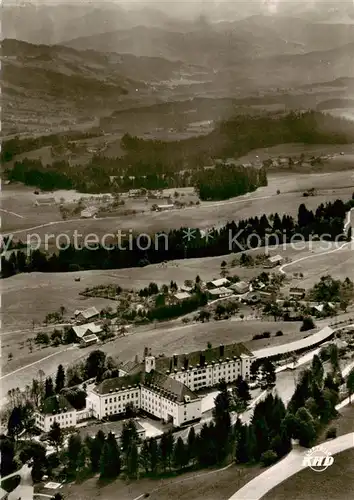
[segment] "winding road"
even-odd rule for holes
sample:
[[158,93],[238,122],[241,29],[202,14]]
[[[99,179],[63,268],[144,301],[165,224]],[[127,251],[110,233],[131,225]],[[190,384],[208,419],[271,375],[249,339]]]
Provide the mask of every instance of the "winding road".
[[[279,268],[279,272],[284,275],[288,274],[283,270],[288,267],[289,267],[298,263],[309,259],[313,259],[317,257],[322,257],[322,256],[331,254],[339,251],[346,247],[346,246],[353,245],[354,241],[354,235],[352,235],[350,242],[346,242],[342,244],[338,247],[334,249],[299,258],[294,261],[284,264]],[[344,226],[344,233],[348,231],[350,225],[352,228],[351,221],[351,215],[354,210],[353,207],[347,214],[347,218],[346,222]]]
[[[292,450],[285,458],[256,477],[231,496],[229,500],[260,500],[267,493],[275,487],[290,477],[308,467],[302,463],[308,450],[298,447]],[[326,450],[333,455],[345,451],[354,447],[354,432],[352,432],[325,443]]]

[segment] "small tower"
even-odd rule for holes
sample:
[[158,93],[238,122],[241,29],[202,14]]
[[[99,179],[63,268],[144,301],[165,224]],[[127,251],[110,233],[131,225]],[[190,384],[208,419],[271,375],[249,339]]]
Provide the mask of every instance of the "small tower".
[[156,366],[155,357],[151,355],[151,351],[148,356],[145,357],[145,371],[146,373],[150,373],[151,371],[156,369]]

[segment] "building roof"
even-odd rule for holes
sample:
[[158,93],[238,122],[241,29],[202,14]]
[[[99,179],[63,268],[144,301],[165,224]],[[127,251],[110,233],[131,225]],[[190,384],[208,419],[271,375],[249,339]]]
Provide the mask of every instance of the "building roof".
[[174,297],[178,300],[183,300],[187,299],[191,297],[191,294],[187,292],[179,292],[175,294],[174,293]]
[[94,323],[89,323],[81,325],[73,326],[73,329],[77,337],[82,338],[88,333],[91,334],[96,334],[101,332],[102,330],[101,326]]
[[62,413],[66,411],[73,411],[74,409],[72,405],[69,402],[63,395],[59,394],[60,395],[55,395],[48,398],[44,400],[41,407],[40,406],[40,411],[42,414],[46,414],[50,415]]
[[221,279],[214,280],[210,282],[213,286],[217,288],[228,284],[231,282],[225,278],[219,278]]
[[91,307],[87,309],[79,312],[85,319],[89,319],[92,317],[99,315],[99,311],[94,307]]
[[96,385],[94,389],[95,392],[102,395],[107,394],[111,392],[116,392],[120,390],[131,388],[140,384],[142,380],[142,373],[141,371],[135,375],[129,375],[121,377],[117,377],[103,380],[100,384]]
[[143,385],[148,388],[150,388],[155,392],[162,393],[166,398],[171,399],[177,402],[186,402],[186,396],[193,400],[198,399],[198,396],[185,385],[181,382],[172,378],[165,374],[153,370],[149,373],[145,373]]
[[304,288],[292,287],[289,290],[290,293],[297,293],[302,294],[306,293],[306,290]]
[[300,340],[281,345],[263,349],[256,351],[253,353],[256,357],[261,359],[287,353],[290,352],[294,352],[308,348],[319,344],[330,338],[335,332],[330,327],[326,327],[314,334]]
[[240,281],[240,282],[233,284],[230,288],[238,293],[246,293],[249,289],[249,285],[248,283],[244,281]]
[[219,287],[219,288],[212,289],[208,291],[209,294],[214,295],[231,294],[232,294],[232,291],[227,288],[223,287]]
[[268,258],[269,262],[273,263],[283,260],[283,257],[278,254],[274,256]]
[[[221,358],[224,362],[227,358],[231,359],[235,357],[241,357],[241,353],[247,356],[253,356],[252,352],[245,347],[243,343],[237,343],[208,349],[201,351],[201,350],[183,354],[176,354],[171,357],[158,357],[155,361],[156,370],[165,374],[168,371],[172,371],[175,369],[179,371],[186,368],[195,367],[203,361],[207,364],[214,362],[218,362]],[[221,356],[222,347],[224,354]]]
[[93,334],[88,334],[90,335],[85,335],[82,339],[82,341],[86,342],[86,343],[94,341],[98,341],[98,339],[97,335]]
[[[116,438],[120,438],[121,433],[123,429],[123,426],[126,422],[126,420],[118,420],[113,422],[108,422],[91,425],[79,429],[79,433],[83,440],[87,436],[94,438],[99,430],[103,431],[105,434],[109,434],[111,432],[115,434]],[[145,432],[145,428],[136,420],[134,420],[136,427],[138,433],[142,433]]]
[[51,204],[56,203],[55,198],[53,197],[46,197],[42,198],[38,198],[36,199],[36,203],[40,205],[41,204]]

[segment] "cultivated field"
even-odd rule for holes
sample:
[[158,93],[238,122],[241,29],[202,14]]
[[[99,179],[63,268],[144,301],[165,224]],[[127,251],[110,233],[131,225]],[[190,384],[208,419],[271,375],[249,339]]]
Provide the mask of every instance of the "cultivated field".
[[[305,203],[308,208],[315,209],[321,203],[332,201],[339,198],[345,201],[351,198],[354,188],[354,174],[347,171],[333,173],[311,174],[302,175],[288,174],[270,174],[268,180],[268,186],[259,189],[253,193],[226,201],[218,202],[203,202],[198,206],[164,212],[151,212],[149,205],[145,214],[121,216],[74,221],[62,221],[57,207],[33,207],[35,196],[32,189],[14,186],[4,186],[2,209],[2,230],[7,233],[16,233],[16,237],[25,239],[27,231],[24,229],[49,224],[34,231],[43,237],[47,233],[59,234],[64,232],[70,235],[77,229],[81,234],[93,233],[101,235],[119,230],[126,231],[130,229],[134,231],[151,232],[183,227],[191,227],[208,228],[223,225],[228,221],[274,213],[296,215],[300,204]],[[303,191],[314,187],[317,191],[316,196],[304,198]],[[6,213],[6,211],[11,211],[22,216],[22,218]],[[63,197],[63,192],[57,192],[56,197]],[[79,199],[81,195],[77,194],[75,198]],[[19,203],[19,194],[22,198]],[[134,205],[128,207],[134,209]],[[280,194],[276,195],[278,189]]]
[[[156,328],[151,325],[136,327],[128,335],[98,347],[108,355],[117,357],[121,361],[127,361],[135,358],[136,353],[142,357],[144,345],[150,347],[156,355],[162,354],[169,355],[202,349],[206,349],[209,341],[214,347],[224,343],[244,342],[252,350],[257,349],[271,345],[284,344],[309,335],[314,332],[300,332],[300,323],[295,322],[241,321],[226,320],[215,322],[186,325],[177,322],[156,324]],[[33,331],[31,329],[9,335],[2,333],[2,339],[6,346],[3,350],[3,356],[6,360],[9,350],[13,353],[14,359],[3,365],[1,381],[3,394],[15,386],[24,387],[33,378],[37,378],[39,369],[43,370],[47,376],[55,373],[59,363],[65,366],[79,359],[87,357],[90,351],[97,349],[96,344],[84,349],[61,346],[54,350],[50,348],[24,355],[19,348],[22,342],[29,337],[33,337]],[[272,334],[272,338],[262,340],[252,341],[253,335],[267,331]],[[280,337],[273,337],[278,330],[282,330],[284,335]],[[16,378],[12,377],[16,373]]]

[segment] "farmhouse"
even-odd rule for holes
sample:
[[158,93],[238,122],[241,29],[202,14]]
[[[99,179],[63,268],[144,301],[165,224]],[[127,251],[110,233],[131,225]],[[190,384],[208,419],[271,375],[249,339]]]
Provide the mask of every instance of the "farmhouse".
[[191,294],[187,292],[179,292],[173,295],[175,296],[173,296],[178,302],[182,302],[182,301],[187,299],[191,297]]
[[227,297],[231,295],[232,295],[232,290],[229,289],[224,287],[219,287],[221,288],[217,288],[209,290],[208,291],[208,295],[210,299],[215,299]]
[[98,212],[98,208],[93,206],[89,207],[88,207],[81,211],[81,214],[80,214],[82,218],[90,218],[96,216]]
[[131,189],[130,191],[129,189],[128,196],[130,198],[135,198],[141,196],[141,192],[140,189]]
[[208,282],[207,283],[207,288],[209,289],[213,289],[221,287],[230,285],[230,281],[225,278],[222,278]]
[[264,267],[269,268],[273,268],[277,266],[283,261],[283,257],[282,257],[279,255],[274,255],[276,256],[269,257]]
[[54,197],[47,197],[45,198],[37,198],[35,202],[35,205],[38,206],[49,206],[57,204]]
[[161,205],[157,205],[157,211],[163,211],[172,210],[174,207],[175,209],[174,204],[165,204]]
[[77,422],[77,412],[63,395],[54,395],[44,400],[42,406],[35,413],[35,424],[37,428],[44,432],[48,432],[54,422],[58,422],[62,428],[75,427]]
[[94,323],[86,323],[88,324],[78,325],[73,327],[72,330],[75,334],[76,338],[82,346],[87,346],[98,342],[97,334],[101,332],[102,330],[101,326],[97,325]]
[[244,281],[240,281],[240,282],[234,284],[230,286],[230,289],[234,291],[235,293],[240,294],[244,294],[248,292],[249,290],[249,285],[248,283]]
[[305,297],[306,291],[304,288],[302,288],[292,287],[294,288],[290,288],[289,293],[290,297],[296,299],[302,299]]
[[77,322],[82,322],[91,321],[98,318],[100,314],[98,310],[94,307],[91,307],[87,309],[82,311],[75,311],[75,315]]

